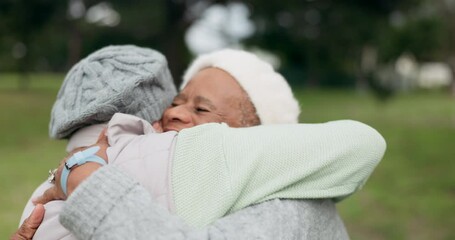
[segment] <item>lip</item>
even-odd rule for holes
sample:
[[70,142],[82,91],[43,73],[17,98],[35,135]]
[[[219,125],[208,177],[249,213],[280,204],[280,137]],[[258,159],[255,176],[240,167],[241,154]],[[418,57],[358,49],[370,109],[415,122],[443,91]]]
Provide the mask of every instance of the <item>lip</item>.
[[165,127],[163,130],[164,132],[173,131],[179,132],[181,129],[182,128],[172,127]]
[[179,130],[171,128],[168,128],[164,130],[164,132],[173,131],[179,132]]

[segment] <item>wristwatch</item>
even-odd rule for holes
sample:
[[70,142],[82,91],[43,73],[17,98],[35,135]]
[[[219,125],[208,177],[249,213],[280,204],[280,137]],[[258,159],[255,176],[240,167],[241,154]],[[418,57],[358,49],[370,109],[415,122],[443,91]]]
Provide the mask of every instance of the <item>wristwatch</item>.
[[94,146],[82,151],[77,152],[65,162],[64,167],[62,171],[61,179],[60,183],[64,194],[67,195],[67,182],[69,174],[73,167],[82,165],[88,162],[94,162],[98,163],[102,165],[106,165],[106,161],[100,157],[94,154],[96,154],[100,148],[99,146]]

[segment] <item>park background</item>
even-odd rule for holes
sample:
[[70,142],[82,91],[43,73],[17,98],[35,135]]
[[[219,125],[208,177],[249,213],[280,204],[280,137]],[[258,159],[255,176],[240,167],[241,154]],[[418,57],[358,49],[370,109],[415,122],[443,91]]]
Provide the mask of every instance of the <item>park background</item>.
[[55,167],[64,154],[65,141],[50,140],[47,131],[51,107],[66,71],[76,62],[90,53],[104,46],[116,44],[133,44],[157,49],[167,56],[173,76],[177,84],[185,68],[195,55],[225,47],[243,48],[255,52],[272,63],[288,80],[301,104],[301,122],[323,122],[338,119],[355,119],[371,125],[383,135],[389,145],[385,156],[363,189],[336,205],[352,239],[455,239],[455,20],[455,0],[347,0],[213,1],[207,0],[112,1],[82,0],[55,1],[47,0],[1,0],[0,5],[0,132],[0,238],[5,239],[16,229],[23,206],[34,188],[47,177],[47,170]]

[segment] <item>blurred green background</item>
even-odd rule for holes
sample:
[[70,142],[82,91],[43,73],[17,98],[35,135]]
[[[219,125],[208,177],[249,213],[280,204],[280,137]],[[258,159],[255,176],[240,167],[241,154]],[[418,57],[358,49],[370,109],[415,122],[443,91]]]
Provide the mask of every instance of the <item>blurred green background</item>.
[[[419,92],[396,96],[393,101],[386,104],[379,102],[372,94],[356,94],[351,90],[296,90],[297,96],[302,106],[301,122],[322,122],[337,119],[356,119],[372,126],[382,133],[388,144],[386,155],[362,190],[337,205],[352,239],[455,239],[455,219],[453,215],[455,207],[455,176],[454,172],[455,166],[455,110],[454,99],[443,92]],[[4,192],[0,196],[0,238],[4,239],[16,229],[19,218],[26,201],[35,187],[46,178],[48,169],[53,168],[65,154],[65,141],[48,140],[47,130],[50,110],[63,75],[35,74],[31,77],[29,89],[25,91],[17,90],[15,84],[17,75],[0,75],[4,79],[0,84],[0,106],[3,112],[0,116],[0,131],[2,135],[0,147],[0,188]]]
[[355,119],[371,125],[383,135],[388,144],[386,155],[362,190],[337,205],[352,239],[455,239],[455,84],[455,0],[375,0],[369,1],[353,0],[339,1],[331,0],[229,1],[191,0],[125,1],[72,0],[64,1],[36,0],[0,0],[0,134],[0,189],[4,190],[0,197],[0,238],[5,239],[15,230],[24,205],[34,188],[47,177],[47,173],[64,155],[65,141],[50,140],[47,135],[50,110],[66,71],[76,62],[88,54],[104,46],[114,44],[134,44],[157,49],[167,56],[174,79],[177,85],[186,66],[195,55],[225,47],[243,48],[253,51],[273,64],[290,82],[301,104],[302,109],[301,122],[321,122],[339,119]]

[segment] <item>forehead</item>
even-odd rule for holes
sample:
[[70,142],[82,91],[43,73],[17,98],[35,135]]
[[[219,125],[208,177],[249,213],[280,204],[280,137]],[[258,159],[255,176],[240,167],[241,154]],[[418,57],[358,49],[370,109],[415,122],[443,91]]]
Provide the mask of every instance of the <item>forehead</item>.
[[200,96],[209,95],[216,95],[212,97],[223,98],[240,97],[244,92],[238,82],[229,74],[223,70],[217,68],[211,67],[200,70],[197,74],[196,73],[193,77],[182,91],[182,94],[186,95],[188,94]]

